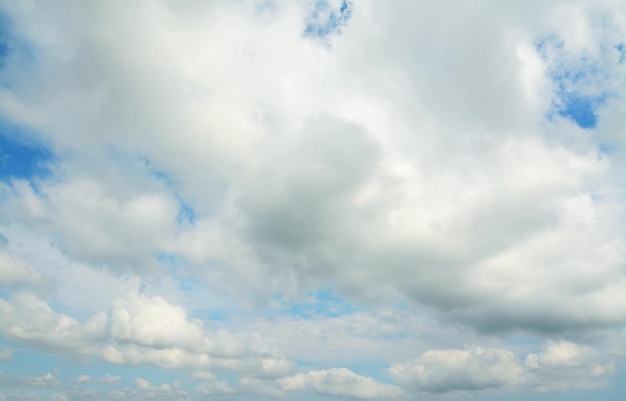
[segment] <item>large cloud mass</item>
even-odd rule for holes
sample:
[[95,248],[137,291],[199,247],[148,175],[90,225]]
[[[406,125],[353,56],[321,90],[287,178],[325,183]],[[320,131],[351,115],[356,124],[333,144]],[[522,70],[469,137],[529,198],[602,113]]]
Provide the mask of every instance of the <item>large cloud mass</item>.
[[[417,391],[425,395],[482,391],[545,391],[600,387],[620,368],[619,355],[625,354],[626,288],[624,87],[626,12],[620,2],[464,2],[304,1],[0,2],[0,111],[2,144],[0,186],[0,333],[11,344],[23,344],[44,352],[114,365],[149,365],[188,372],[192,380],[201,380],[196,395],[256,394],[280,397],[297,391],[347,398],[395,398]],[[136,377],[133,387],[119,387],[119,397],[187,397],[189,389]],[[73,377],[102,377],[94,382],[125,385],[99,371]],[[26,378],[21,383],[58,383],[54,377]],[[77,399],[86,395],[75,389],[56,396]],[[236,375],[226,381],[212,371]],[[1,355],[17,356],[9,347]]]

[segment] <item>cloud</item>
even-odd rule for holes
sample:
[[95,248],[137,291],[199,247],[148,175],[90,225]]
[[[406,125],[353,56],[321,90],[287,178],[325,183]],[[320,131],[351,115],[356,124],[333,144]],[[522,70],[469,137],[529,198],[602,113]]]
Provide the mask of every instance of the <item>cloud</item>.
[[[3,4],[0,32],[0,117],[12,154],[0,160],[16,172],[20,141],[41,144],[43,154],[26,157],[20,174],[0,174],[0,333],[4,338],[57,356],[98,363],[186,370],[197,382],[197,393],[215,394],[241,391],[277,398],[294,389],[337,397],[392,397],[406,390],[428,393],[569,389],[601,386],[617,368],[626,315],[624,180],[624,12],[616,1],[503,3],[387,2],[364,0],[307,2],[93,2],[77,4]],[[298,313],[297,305],[326,289],[347,306],[337,316]],[[108,398],[168,398],[166,389],[137,378],[133,389],[122,388],[134,377],[123,377]],[[398,386],[355,373],[365,364],[386,367]],[[57,399],[89,397],[81,390],[59,389]],[[514,344],[519,337],[546,349],[528,349]],[[211,374],[232,373],[224,383]]]
[[547,343],[541,352],[528,355],[524,361],[531,382],[537,391],[541,392],[558,391],[566,391],[572,388],[580,388],[587,389],[603,387],[608,384],[607,379],[612,376],[615,371],[615,366],[613,361],[600,353],[592,347],[565,341],[552,341]]
[[203,345],[204,329],[200,320],[189,322],[184,308],[171,305],[162,298],[158,297],[147,298],[134,292],[130,292],[125,298],[117,300],[113,303],[113,308],[111,314],[111,326],[110,330],[112,337],[119,341],[160,348],[176,345],[181,345],[191,349],[197,349]]
[[69,352],[76,356],[94,357],[113,364],[124,365],[152,364],[159,367],[204,369],[217,368],[253,374],[266,378],[274,378],[290,374],[296,365],[268,344],[251,336],[232,332],[219,328],[214,331],[207,330],[201,320],[189,321],[185,309],[170,304],[161,297],[149,297],[132,292],[125,297],[114,301],[110,316],[101,311],[82,323],[72,317],[53,311],[45,301],[28,294],[19,294],[9,301],[0,300],[0,310],[6,318],[0,324],[0,330],[7,338],[40,348],[57,352]]
[[36,377],[24,376],[19,379],[20,384],[29,387],[42,387],[46,388],[51,387],[58,387],[61,383],[50,373],[46,373],[41,376]]
[[122,377],[109,374],[99,377],[96,381],[100,383],[111,384],[116,384],[121,382],[122,381]]
[[156,386],[147,380],[140,378],[136,378],[134,382],[134,386],[140,393],[149,394],[148,398],[152,398],[159,395],[168,395],[172,397],[181,396],[186,396],[187,392],[180,389],[180,382],[175,382],[171,384],[167,383],[164,383],[159,386]]
[[9,301],[0,299],[0,310],[5,318],[0,323],[0,330],[7,338],[46,349],[57,350],[79,350],[87,346],[91,343],[106,338],[106,326],[109,318],[103,313],[98,313],[82,324],[72,317],[63,314],[59,314],[52,310],[46,302],[31,294],[17,294]]
[[[596,44],[603,36],[602,29],[590,16],[593,10],[578,5],[562,8],[532,4],[515,11],[499,7],[460,8],[453,24],[436,24],[442,6],[401,4],[392,8],[374,3],[352,8],[349,25],[335,38],[330,49],[301,35],[307,29],[302,9],[285,5],[265,15],[247,4],[236,7],[217,2],[213,7],[172,10],[157,5],[143,13],[139,4],[122,8],[81,7],[75,12],[94,24],[80,24],[38,7],[29,14],[18,8],[9,8],[27,38],[50,50],[41,61],[46,73],[31,77],[49,92],[27,89],[5,93],[6,114],[76,155],[58,166],[69,179],[41,183],[37,194],[27,185],[14,186],[14,213],[44,231],[57,236],[72,257],[118,270],[154,269],[159,252],[166,251],[192,264],[199,277],[209,276],[212,289],[248,297],[250,302],[266,302],[277,293],[300,294],[323,281],[332,281],[345,294],[363,300],[401,298],[433,307],[483,331],[511,330],[560,331],[574,326],[615,325],[623,318],[598,313],[594,302],[590,306],[592,319],[582,321],[568,305],[585,302],[576,291],[551,280],[548,292],[536,285],[549,264],[558,261],[557,271],[568,269],[573,281],[584,281],[589,263],[597,263],[594,249],[608,241],[623,247],[615,219],[598,218],[576,227],[567,205],[581,198],[596,199],[587,206],[591,215],[611,215],[621,200],[605,177],[612,169],[610,161],[598,154],[596,144],[561,135],[555,143],[546,140],[545,116],[552,101],[551,73],[584,52],[607,62]],[[564,41],[563,54],[542,55],[533,38],[550,32]],[[97,34],[113,25],[115,32],[134,32],[142,50],[140,59],[128,44]],[[538,293],[561,293],[554,316],[534,302]],[[497,270],[515,254],[510,270],[535,267],[521,283]],[[196,215],[195,224],[179,226],[179,199],[185,199]],[[37,36],[41,26],[55,27],[61,40],[54,45]],[[575,36],[559,16],[571,14],[583,29]],[[51,109],[43,99],[62,89],[68,95]],[[614,275],[613,261],[600,259],[605,283]],[[118,16],[133,11],[143,16],[139,25]],[[579,244],[576,258],[562,245],[573,241]],[[528,26],[530,15],[542,15],[534,32]],[[231,46],[220,44],[216,37],[232,37]],[[218,56],[210,57],[197,48],[211,48]],[[419,15],[419,23],[405,20],[407,15]],[[81,80],[71,79],[66,72],[74,70]],[[448,276],[464,278],[451,286]],[[421,62],[405,56],[418,52]],[[490,323],[489,316],[509,316]],[[84,158],[89,158],[94,167],[85,168]],[[67,115],[81,115],[81,119],[69,121]],[[597,298],[607,289],[595,288]],[[423,38],[435,36],[439,45]],[[280,55],[289,50],[291,61]],[[199,14],[207,21],[197,24]]]
[[460,391],[481,390],[513,385],[517,384],[522,379],[523,371],[522,363],[511,351],[476,347],[463,350],[456,349],[428,351],[418,358],[408,362],[395,364],[389,368],[389,375],[400,384],[426,392],[439,393],[454,391]]
[[548,341],[540,352],[528,354],[523,360],[507,349],[472,347],[461,349],[431,350],[412,360],[393,364],[388,370],[388,374],[398,383],[408,388],[430,393],[467,392],[494,389],[518,388],[526,386],[538,392],[565,391],[574,388],[596,388],[606,386],[607,380],[614,372],[615,366],[611,359],[589,346],[565,341]]
[[378,399],[398,397],[402,393],[399,387],[392,385],[381,383],[369,377],[359,375],[345,368],[333,369],[327,370],[311,371],[305,374],[299,374],[281,379],[280,382],[282,388],[289,391],[302,390],[309,388],[320,394],[353,399]]
[[227,382],[218,380],[203,382],[197,386],[196,390],[199,394],[204,395],[210,395],[231,394],[235,392],[228,384]]
[[87,375],[82,375],[75,379],[79,383],[86,383],[91,381],[91,377]]
[[5,362],[14,360],[13,359],[13,351],[10,349],[6,349],[2,348],[1,350],[0,348],[0,361]]
[[[62,236],[65,247],[79,260],[106,265],[115,270],[130,266],[147,269],[146,259],[154,259],[168,234],[174,231],[178,209],[178,203],[172,195],[157,192],[140,194],[130,193],[111,193],[107,188],[108,184],[91,179],[77,179],[70,182],[56,183],[46,183],[40,186],[36,194],[26,182],[16,182],[10,192],[11,198],[7,205],[12,213],[23,216],[33,226],[39,226],[44,233],[50,227],[54,227],[52,234]],[[31,201],[24,202],[25,197]],[[50,220],[55,222],[50,226]]]
[[44,279],[42,275],[33,267],[27,262],[13,253],[6,250],[1,237],[0,238],[0,286],[7,288],[14,288],[22,286],[35,286],[42,283]]

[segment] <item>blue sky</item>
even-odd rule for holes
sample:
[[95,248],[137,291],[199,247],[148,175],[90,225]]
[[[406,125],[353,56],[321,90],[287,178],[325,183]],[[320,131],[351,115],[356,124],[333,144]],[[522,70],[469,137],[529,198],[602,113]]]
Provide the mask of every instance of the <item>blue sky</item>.
[[0,3],[0,400],[275,400],[430,400],[617,400],[624,391],[626,343],[626,275],[624,125],[624,11],[612,1],[505,5],[501,2],[434,4],[406,1],[256,1],[168,4],[160,2]]

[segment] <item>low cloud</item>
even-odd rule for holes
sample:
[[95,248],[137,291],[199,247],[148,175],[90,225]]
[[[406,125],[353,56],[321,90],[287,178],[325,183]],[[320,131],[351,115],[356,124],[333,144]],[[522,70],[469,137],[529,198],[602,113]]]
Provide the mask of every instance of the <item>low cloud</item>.
[[426,392],[439,393],[454,391],[464,391],[481,390],[518,384],[523,376],[523,369],[521,361],[510,351],[477,347],[460,350],[456,349],[428,351],[418,358],[409,362],[394,364],[388,371],[390,376],[399,383],[405,386]]
[[396,386],[382,383],[370,377],[359,375],[345,368],[334,368],[329,370],[325,370],[311,371],[284,378],[279,380],[280,385],[283,390],[291,391],[311,389],[320,394],[353,399],[377,399],[394,398],[399,396],[403,393],[400,388]]

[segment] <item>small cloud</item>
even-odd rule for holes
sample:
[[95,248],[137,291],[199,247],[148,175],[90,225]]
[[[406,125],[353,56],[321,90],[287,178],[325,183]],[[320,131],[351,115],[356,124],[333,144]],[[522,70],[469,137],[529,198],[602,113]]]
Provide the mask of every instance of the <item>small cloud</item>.
[[196,371],[191,373],[191,378],[192,378],[196,380],[216,380],[215,376],[212,372],[208,371]]
[[12,361],[13,359],[13,354],[12,350],[6,349],[0,349],[0,361],[5,362]]
[[517,383],[523,374],[523,369],[519,360],[511,351],[491,348],[474,347],[462,350],[458,349],[435,350],[427,351],[418,358],[407,362],[394,364],[389,370],[389,375],[400,384],[412,388],[432,393],[444,393],[452,391],[470,391],[501,387]]
[[147,391],[156,389],[156,387],[147,380],[140,378],[136,378],[134,384],[137,389],[141,390],[145,390]]
[[116,384],[122,381],[122,379],[120,376],[116,376],[109,374],[107,374],[97,379],[97,382],[107,384]]
[[43,387],[45,388],[58,387],[60,383],[56,379],[52,374],[48,372],[38,377],[21,377],[20,381],[22,385],[30,387]]
[[372,378],[357,374],[346,368],[335,368],[326,370],[311,371],[305,374],[300,374],[282,379],[279,382],[283,390],[292,391],[311,389],[320,394],[338,397],[345,397],[355,399],[371,399],[394,398],[399,396],[402,392],[398,386],[381,383]]
[[91,381],[91,377],[87,375],[81,375],[75,380],[79,383],[85,383]]
[[204,382],[197,387],[198,394],[206,395],[229,394],[235,393],[234,391],[225,381],[221,381],[215,380],[217,381]]

